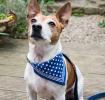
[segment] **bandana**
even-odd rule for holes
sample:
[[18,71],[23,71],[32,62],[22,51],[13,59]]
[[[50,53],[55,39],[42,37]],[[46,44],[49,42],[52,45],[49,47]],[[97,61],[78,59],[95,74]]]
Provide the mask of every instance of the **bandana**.
[[27,57],[28,62],[30,63],[33,68],[34,72],[41,77],[48,80],[60,85],[65,85],[66,81],[66,65],[64,59],[64,57],[62,53],[61,53],[57,55],[52,59],[48,60],[50,61],[41,62],[43,63],[39,63],[31,62]]

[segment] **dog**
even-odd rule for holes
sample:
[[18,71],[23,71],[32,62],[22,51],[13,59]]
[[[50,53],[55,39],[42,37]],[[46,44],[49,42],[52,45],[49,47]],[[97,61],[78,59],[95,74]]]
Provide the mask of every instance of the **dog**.
[[30,0],[28,7],[28,13],[27,17],[28,25],[28,31],[29,47],[29,51],[27,57],[27,63],[24,75],[24,78],[26,82],[26,89],[28,94],[29,100],[38,100],[38,97],[47,100],[84,100],[83,97],[83,77],[80,71],[76,65],[72,63],[70,59],[64,54],[62,52],[62,48],[60,40],[60,38],[62,31],[67,25],[68,24],[71,13],[71,6],[70,2],[68,2],[58,10],[55,14],[47,16],[43,15],[37,2],[37,0]]

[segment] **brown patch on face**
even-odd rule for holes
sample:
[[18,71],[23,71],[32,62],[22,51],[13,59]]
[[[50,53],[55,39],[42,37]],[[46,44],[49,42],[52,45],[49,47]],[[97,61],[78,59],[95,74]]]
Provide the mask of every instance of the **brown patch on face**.
[[52,20],[55,21],[56,25],[55,29],[55,33],[54,31],[53,34],[51,38],[51,44],[53,44],[57,43],[57,42],[59,39],[60,34],[63,28],[68,24],[69,18],[71,14],[71,4],[72,3],[68,2],[62,7],[61,7],[55,15],[56,16],[51,16]]
[[51,16],[51,18],[55,23],[55,28],[54,26],[55,30],[52,34],[51,41],[52,46],[53,45],[56,44],[59,39],[60,33],[61,33],[63,28],[63,24],[62,24],[57,20],[56,16]]

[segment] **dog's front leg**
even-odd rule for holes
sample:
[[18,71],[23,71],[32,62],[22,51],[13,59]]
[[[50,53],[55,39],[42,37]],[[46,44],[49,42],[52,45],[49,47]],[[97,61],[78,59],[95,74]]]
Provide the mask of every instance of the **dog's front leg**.
[[29,100],[37,100],[37,93],[34,91],[28,86],[27,85],[27,89],[26,87],[27,91]]
[[55,99],[53,100],[65,100],[65,93],[64,95],[55,97]]

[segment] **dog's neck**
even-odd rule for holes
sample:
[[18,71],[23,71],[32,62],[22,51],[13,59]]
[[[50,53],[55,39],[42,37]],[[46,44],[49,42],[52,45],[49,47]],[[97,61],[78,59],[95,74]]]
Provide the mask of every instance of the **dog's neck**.
[[33,62],[37,62],[38,63],[50,60],[51,59],[61,52],[62,50],[62,49],[61,45],[60,40],[59,40],[56,45],[50,45],[46,43],[45,44],[43,43],[38,43],[34,44],[30,42],[29,43],[29,51],[28,56],[29,60],[31,60]]

